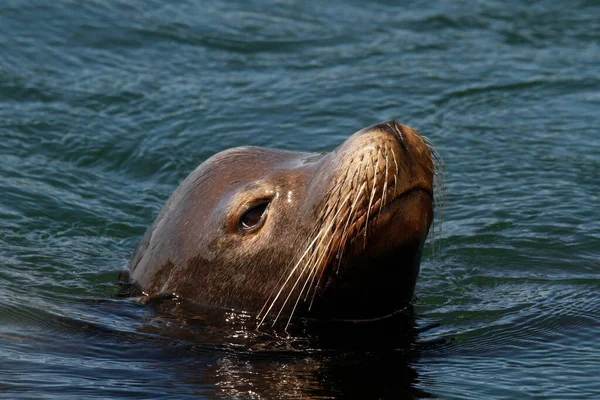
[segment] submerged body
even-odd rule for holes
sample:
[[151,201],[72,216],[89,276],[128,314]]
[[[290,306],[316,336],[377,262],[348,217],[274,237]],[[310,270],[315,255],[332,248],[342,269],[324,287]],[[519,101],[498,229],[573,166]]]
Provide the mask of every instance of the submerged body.
[[390,121],[360,130],[329,154],[293,152],[253,147],[234,148],[214,155],[190,174],[174,192],[139,244],[130,265],[132,277],[149,298],[169,294],[204,305],[228,308],[255,314],[261,319],[296,315],[331,320],[340,319],[361,320],[383,317],[407,306],[413,295],[423,247],[433,218],[434,163],[431,149],[417,132],[406,126]]

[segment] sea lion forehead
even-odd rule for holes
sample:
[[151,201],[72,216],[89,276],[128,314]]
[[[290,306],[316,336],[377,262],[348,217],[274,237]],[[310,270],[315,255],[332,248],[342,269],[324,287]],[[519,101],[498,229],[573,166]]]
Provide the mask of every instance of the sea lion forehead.
[[317,158],[318,154],[306,152],[300,152],[285,150],[262,147],[248,146],[243,146],[226,150],[216,154],[207,160],[204,164],[210,164],[213,169],[215,164],[228,168],[232,165],[243,166],[247,166],[250,170],[255,168],[271,170],[274,168],[292,168],[303,165]]
[[238,215],[242,209],[247,208],[260,201],[272,199],[285,195],[291,198],[290,192],[293,186],[293,193],[301,193],[311,175],[306,169],[318,168],[318,161],[324,156],[319,154],[249,146],[243,146],[226,150],[216,154],[205,161],[188,177],[182,187],[188,186],[189,190],[182,190],[185,201],[188,207],[196,208],[202,206],[205,218],[221,221],[228,215]]
[[225,150],[209,158],[192,173],[188,179],[195,182],[195,186],[204,186],[209,185],[211,191],[215,190],[224,193],[239,190],[247,186],[249,190],[254,184],[263,186],[274,176],[280,177],[289,174],[293,175],[295,169],[302,169],[315,164],[323,156],[319,154],[249,146],[245,146]]

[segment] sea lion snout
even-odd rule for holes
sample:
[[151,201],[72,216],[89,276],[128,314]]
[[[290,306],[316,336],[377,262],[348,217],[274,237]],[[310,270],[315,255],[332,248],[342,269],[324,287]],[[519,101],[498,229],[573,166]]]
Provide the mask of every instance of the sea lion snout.
[[352,135],[326,157],[309,190],[320,202],[316,208],[315,216],[316,224],[312,234],[316,244],[307,246],[307,257],[314,261],[307,262],[307,274],[311,276],[305,292],[314,291],[310,308],[312,314],[324,319],[369,319],[392,313],[408,304],[412,296],[418,273],[422,248],[433,219],[433,190],[434,166],[431,148],[415,130],[393,120],[365,128]]

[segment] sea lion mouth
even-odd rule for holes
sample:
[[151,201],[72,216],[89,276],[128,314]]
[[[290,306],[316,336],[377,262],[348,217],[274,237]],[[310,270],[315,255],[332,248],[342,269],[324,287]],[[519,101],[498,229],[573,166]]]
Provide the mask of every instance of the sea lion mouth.
[[[381,204],[384,200],[378,199],[372,206],[369,212],[365,211],[357,217],[355,222],[349,229],[350,231],[354,230],[353,237],[350,241],[350,248],[354,242],[359,241],[362,236],[364,245],[361,248],[359,243],[359,251],[365,251],[370,236],[372,232],[385,228],[385,225],[391,223],[390,221],[385,221],[385,216],[396,208],[401,207],[403,203],[415,197],[421,197],[425,204],[433,205],[434,201],[434,197],[432,189],[428,187],[417,185],[406,190],[397,195],[387,203]],[[417,208],[413,214],[420,215],[423,211]]]
[[[387,204],[385,204],[371,216],[367,222],[358,232],[357,236],[364,232],[364,230],[371,225],[377,222],[378,213],[384,214],[405,200],[413,195],[417,194],[421,194],[426,196],[427,200],[433,204],[434,198],[433,191],[428,187],[420,186],[416,186],[404,191],[395,197]],[[379,204],[375,204],[374,207],[379,206]]]
[[432,203],[433,203],[434,197],[433,190],[429,187],[419,185],[405,191],[396,197],[394,200],[395,201],[410,194],[414,192],[422,192],[428,196]]

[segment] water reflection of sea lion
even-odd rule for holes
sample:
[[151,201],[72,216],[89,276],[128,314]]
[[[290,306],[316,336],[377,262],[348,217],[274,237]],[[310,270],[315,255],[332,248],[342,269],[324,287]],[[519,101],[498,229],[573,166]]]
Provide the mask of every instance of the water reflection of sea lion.
[[431,150],[422,137],[409,127],[390,121],[366,128],[354,134],[331,153],[323,154],[293,152],[253,147],[234,148],[214,155],[192,172],[174,192],[140,242],[131,263],[131,276],[149,297],[170,294],[205,305],[244,310],[267,319],[296,315],[327,319],[370,319],[387,315],[405,307],[412,297],[419,269],[422,248],[433,218],[433,190],[434,162]]

